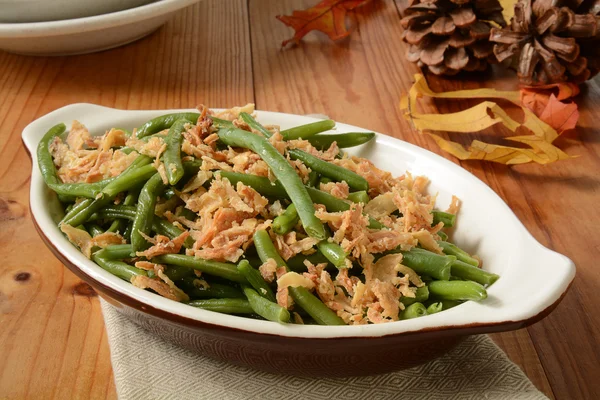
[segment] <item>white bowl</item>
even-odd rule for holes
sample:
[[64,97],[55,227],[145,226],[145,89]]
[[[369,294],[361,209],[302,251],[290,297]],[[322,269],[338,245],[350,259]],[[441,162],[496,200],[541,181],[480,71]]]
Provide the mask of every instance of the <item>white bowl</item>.
[[30,22],[53,21],[85,17],[109,13],[140,6],[155,0],[46,0],[0,0],[0,23],[19,23]]
[[[431,179],[430,192],[438,194],[438,207],[444,209],[454,194],[461,199],[462,205],[452,238],[455,243],[483,259],[485,269],[500,275],[500,279],[488,289],[488,299],[478,302],[468,302],[443,312],[419,318],[377,325],[349,326],[313,326],[287,325],[215,313],[190,307],[137,288],[102,269],[79,252],[60,232],[50,207],[56,196],[45,186],[33,155],[30,204],[32,216],[42,236],[53,251],[71,269],[119,306],[120,310],[148,328],[206,354],[269,370],[263,353],[252,353],[267,341],[270,352],[281,351],[273,357],[290,357],[298,362],[288,367],[292,370],[301,363],[298,352],[309,352],[316,348],[313,357],[326,357],[329,352],[340,351],[338,347],[350,342],[354,348],[352,356],[368,358],[391,352],[390,343],[397,347],[420,348],[413,343],[416,339],[425,341],[423,355],[433,342],[468,334],[516,329],[535,322],[549,313],[566,292],[575,274],[575,265],[568,258],[544,247],[534,239],[505,203],[486,185],[461,167],[427,150],[379,133],[374,142],[349,150],[349,153],[370,159],[379,167],[398,176],[407,170],[416,175],[425,175]],[[154,117],[179,110],[127,111],[86,104],[74,104],[57,110],[29,124],[22,133],[23,141],[32,156],[42,135],[59,121],[69,125],[75,118],[99,135],[114,126],[133,128]],[[285,128],[316,121],[316,118],[271,112],[257,111],[259,121]],[[206,347],[208,332],[218,332],[219,351]],[[341,132],[366,130],[338,122],[337,130]],[[301,350],[290,346],[294,338],[307,339]],[[223,355],[222,346],[237,346],[236,350]],[[335,361],[318,359],[319,365],[334,365]],[[273,350],[278,339],[283,343],[281,349]],[[191,344],[196,336],[206,340]],[[332,339],[327,346],[322,345],[324,339]],[[238,343],[252,343],[245,347]]]
[[109,49],[126,44],[139,39],[153,32],[166,22],[174,12],[200,0],[162,0],[122,11],[82,18],[45,22],[19,23],[0,23],[0,49],[10,52],[28,55],[70,55],[87,53]]

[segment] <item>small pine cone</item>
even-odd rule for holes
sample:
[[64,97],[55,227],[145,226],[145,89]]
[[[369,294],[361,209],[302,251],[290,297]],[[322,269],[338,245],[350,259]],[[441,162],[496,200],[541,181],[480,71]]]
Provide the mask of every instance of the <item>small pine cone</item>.
[[509,27],[502,29],[491,29],[490,40],[495,43],[494,53],[498,61],[511,60],[516,63],[519,80],[526,85],[540,85],[567,81],[576,83],[580,83],[596,75],[600,69],[600,0],[520,0],[515,6],[514,16]]
[[426,67],[433,73],[439,75],[453,75],[462,70],[471,71],[480,71],[485,70],[490,62],[496,62],[493,53],[493,44],[489,42],[489,34],[492,26],[504,27],[506,25],[502,14],[502,8],[498,0],[410,0],[410,6],[404,10],[401,22],[404,29],[402,39],[410,45],[407,54],[407,59],[421,67]]

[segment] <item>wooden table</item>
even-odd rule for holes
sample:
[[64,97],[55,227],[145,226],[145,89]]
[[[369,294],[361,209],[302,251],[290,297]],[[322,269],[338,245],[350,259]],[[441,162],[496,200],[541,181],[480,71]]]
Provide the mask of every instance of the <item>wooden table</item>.
[[[242,0],[206,0],[182,12],[158,32],[133,44],[101,53],[71,57],[31,58],[0,52],[0,280],[0,398],[116,398],[102,316],[96,294],[58,262],[40,240],[32,224],[28,208],[30,161],[20,140],[21,131],[31,121],[55,109],[71,103],[86,102],[124,109],[157,109],[194,107],[200,103],[221,108],[253,102],[257,108],[298,114],[321,113],[341,121],[388,134],[440,153],[430,138],[416,134],[401,117],[397,105],[418,69],[404,59],[406,46],[400,41],[399,4],[382,0],[365,7],[357,17],[357,29],[349,40],[334,44],[321,34],[310,34],[301,47],[281,50],[280,43],[292,33],[274,17],[312,4],[317,0],[251,1]],[[459,163],[491,186],[508,204],[539,242],[572,258],[579,269],[570,293],[550,317],[524,330],[493,335],[494,339],[546,395],[557,398],[591,398],[600,395],[600,314],[597,309],[600,286],[600,242],[598,238],[600,215],[600,114],[600,88],[597,80],[587,83],[578,99],[581,115],[578,130],[559,140],[560,147],[579,158],[546,166],[530,164],[512,167],[476,162]],[[434,91],[499,84],[503,87],[517,87],[512,74],[495,72],[452,81],[429,77]],[[439,111],[456,110],[465,104],[436,102]],[[474,136],[465,135],[459,141],[469,143]]]

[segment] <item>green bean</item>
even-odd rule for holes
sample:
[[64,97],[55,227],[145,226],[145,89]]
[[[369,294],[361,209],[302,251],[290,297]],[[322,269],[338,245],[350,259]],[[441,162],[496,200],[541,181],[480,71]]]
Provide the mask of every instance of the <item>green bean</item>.
[[251,314],[255,312],[250,305],[249,301],[245,299],[231,298],[222,298],[220,299],[213,299],[193,300],[187,303],[188,305],[210,311],[228,314]]
[[370,188],[365,178],[347,169],[332,163],[327,162],[303,151],[296,149],[292,149],[288,150],[288,154],[294,159],[302,161],[306,166],[318,172],[322,175],[333,179],[337,181],[344,181],[353,189],[359,191],[363,190],[366,191]]
[[333,180],[325,176],[320,176],[319,183],[320,184],[325,184],[333,182]]
[[289,269],[295,272],[301,273],[307,271],[307,267],[304,263],[305,260],[307,260],[314,265],[324,263],[329,264],[329,260],[321,253],[318,251],[314,253],[307,256],[303,254],[300,254],[291,258],[287,260],[287,265]]
[[431,212],[433,216],[433,220],[432,225],[436,225],[440,222],[443,222],[445,228],[446,227],[453,227],[455,223],[456,219],[456,215],[436,210],[431,211]]
[[191,256],[176,254],[165,254],[153,258],[151,261],[156,263],[179,266],[188,267],[210,275],[222,277],[222,278],[236,282],[242,283],[246,283],[247,281],[243,275],[238,270],[235,264],[202,259]]
[[320,134],[310,137],[307,139],[313,146],[319,150],[327,150],[335,141],[339,148],[348,148],[360,145],[368,142],[375,137],[375,133],[371,132],[358,132],[354,133],[331,134],[325,135]]
[[123,262],[119,261],[111,260],[106,259],[101,256],[103,250],[101,250],[93,254],[92,259],[102,268],[114,275],[120,278],[130,282],[136,276],[147,276],[146,271],[132,266]]
[[101,227],[96,224],[92,223],[88,224],[87,223],[86,229],[90,234],[93,238],[94,237],[103,233],[104,233],[104,231]]
[[[183,231],[168,221],[158,217],[154,216],[152,223],[152,230],[171,239],[175,238],[183,233]],[[194,241],[192,237],[188,236],[183,243],[184,247],[189,248],[193,247]]]
[[308,235],[317,239],[321,240],[325,238],[324,228],[321,222],[315,215],[315,211],[314,206],[301,180],[289,163],[266,139],[252,133],[239,129],[221,129],[218,133],[219,137],[225,144],[236,147],[249,148],[259,155],[266,163],[285,189],[290,198],[295,205],[299,216],[303,226]]
[[[112,232],[117,232],[124,233],[127,226],[126,220],[122,219],[115,219],[110,226],[107,231]],[[137,201],[139,194],[139,190],[131,190],[127,195],[123,201],[122,204],[126,206],[133,206]]]
[[163,196],[166,200],[170,200],[172,198],[176,196],[175,189],[174,189],[170,187],[163,192]]
[[167,147],[163,155],[163,160],[165,167],[165,171],[170,185],[175,185],[180,181],[184,174],[183,164],[181,158],[181,147],[183,140],[183,132],[186,128],[186,125],[192,124],[187,119],[178,119],[171,127],[165,140]]
[[128,222],[126,227],[123,233],[123,238],[128,242],[130,242],[133,224],[132,222]]
[[457,306],[463,303],[461,301],[451,300],[440,299],[440,301],[438,302],[442,303],[442,310],[446,310]]
[[273,231],[279,235],[283,235],[291,231],[298,222],[299,221],[299,217],[296,211],[295,205],[292,202],[282,214],[278,216],[273,220],[272,227]]
[[[324,304],[304,287],[289,287],[288,290],[294,301],[314,319],[319,325],[345,325],[344,321],[335,313]],[[270,238],[266,230],[257,230],[253,237],[255,246],[258,254],[262,262],[267,262],[271,257],[275,261],[278,267],[284,267],[289,271],[288,267],[277,251]]]
[[474,258],[470,256],[471,255],[454,244],[443,241],[437,241],[438,245],[442,248],[442,251],[446,254],[455,256],[458,260],[471,265],[478,267],[480,262]]
[[56,137],[64,133],[66,130],[65,124],[61,123],[49,129],[39,142],[37,149],[37,162],[42,176],[47,185],[60,183],[51,153],[50,154],[49,145],[54,139]]
[[232,121],[230,121],[218,118],[213,116],[209,116],[209,117],[212,121],[214,126],[220,129],[223,128],[231,128],[235,127]]
[[66,222],[71,220],[79,213],[91,205],[94,200],[92,199],[85,199],[75,204],[65,215],[59,224],[67,223],[69,222]]
[[309,290],[303,287],[289,287],[289,292],[296,304],[297,304],[311,316],[318,325],[346,325],[346,323],[334,312],[325,305],[319,298],[312,294],[311,294]]
[[207,287],[194,284],[198,277],[185,277],[177,282],[177,285],[183,289],[191,298],[200,298],[204,299],[217,298],[240,298],[246,300],[245,295],[238,289],[230,285],[227,285],[215,283],[209,283]]
[[347,200],[349,200],[355,203],[359,203],[366,204],[370,201],[370,199],[366,191],[356,191],[358,192],[354,192],[350,193],[347,197]]
[[[114,180],[109,183],[102,191],[102,195],[94,199],[92,203],[87,207],[70,218],[65,218],[63,222],[74,226],[81,224],[87,221],[95,212],[111,203],[118,193],[129,189],[139,184],[140,181],[144,181],[156,173],[153,165],[143,165],[136,168],[128,169],[121,174]],[[149,157],[140,156],[146,158],[146,162],[150,161]]]
[[311,187],[315,187],[318,185],[320,176],[318,172],[310,170],[308,178],[307,186]]
[[441,239],[443,241],[447,241],[448,237],[448,236],[445,232],[441,231],[438,231],[437,234]]
[[194,270],[190,268],[186,267],[170,265],[165,268],[164,272],[166,276],[173,281],[177,281],[189,277],[195,277]]
[[426,250],[418,248],[414,248],[409,251],[402,251],[403,256],[402,263],[412,269],[420,275],[428,275],[436,279],[448,281],[450,278],[452,262],[456,261],[456,257],[452,256],[442,256]]
[[95,221],[99,219],[106,219],[110,220],[118,218],[127,219],[125,220],[133,221],[135,217],[136,211],[136,207],[132,206],[116,205],[111,205],[113,206],[108,206],[100,210],[94,214],[90,217],[89,221]]
[[457,260],[452,263],[451,272],[452,275],[459,278],[476,282],[482,285],[490,285],[500,278],[498,275],[481,269],[472,265],[466,263],[459,260]]
[[415,294],[415,297],[412,297],[402,296],[400,301],[406,306],[408,306],[416,302],[420,302],[422,303],[429,299],[429,291],[427,287],[428,286],[417,287]]
[[427,315],[427,310],[425,306],[420,302],[416,302],[406,307],[400,314],[400,319],[404,320],[409,319],[425,316]]
[[102,189],[115,179],[115,177],[111,177],[97,182],[91,183],[58,183],[48,184],[49,187],[59,195],[66,196],[84,197],[94,199],[96,195],[102,191]]
[[273,244],[269,235],[266,230],[257,230],[253,236],[255,247],[259,257],[263,263],[273,258],[278,267],[287,267],[286,263],[277,251],[277,250]]
[[77,196],[67,195],[56,193],[58,198],[59,202],[65,204],[69,203],[73,203],[77,200]]
[[[136,217],[137,212],[135,207],[129,206],[118,205],[114,206],[110,206],[100,210],[91,216],[89,220],[94,221],[98,219],[114,219],[119,218],[134,221]],[[172,239],[180,235],[183,231],[168,221],[154,215],[151,225],[151,230],[168,237]],[[184,243],[185,248],[189,248],[193,246],[194,242],[192,238],[188,237]]]
[[435,303],[431,303],[427,308],[427,315],[434,314],[443,310],[443,303],[439,302],[433,302]]
[[270,301],[276,302],[276,298],[271,288],[264,279],[259,271],[253,268],[247,260],[241,260],[237,267],[238,271],[243,275],[250,284],[257,292],[261,296]]
[[325,131],[333,129],[335,126],[335,122],[332,120],[322,120],[316,122],[307,124],[284,130],[280,132],[285,140],[300,139],[305,139],[309,137]]
[[227,178],[234,187],[241,181],[243,184],[251,187],[259,193],[264,196],[276,198],[289,198],[284,188],[278,181],[272,182],[267,178],[255,175],[225,171],[222,170],[218,172],[223,178]]
[[198,215],[196,213],[189,209],[184,207],[182,207],[178,210],[180,210],[177,214],[177,215],[186,219],[190,221],[195,221],[198,217]]
[[189,112],[184,112],[182,113],[176,113],[164,115],[155,118],[147,122],[138,129],[136,135],[138,139],[154,134],[163,130],[168,129],[178,120],[183,118],[184,119],[191,121],[195,123],[201,115],[199,113]]
[[143,250],[147,247],[148,243],[144,236],[150,233],[152,226],[157,198],[165,188],[165,186],[159,173],[155,173],[145,184],[140,193],[137,205],[136,215],[133,223],[131,235],[131,242],[134,253]]
[[202,160],[194,159],[192,160],[188,160],[183,162],[184,175],[184,179],[191,177],[197,174],[202,164]]
[[317,247],[322,254],[337,268],[340,269],[347,268],[346,260],[347,254],[342,248],[339,244],[323,240],[317,244]]
[[287,309],[259,295],[257,291],[246,285],[242,285],[242,289],[247,298],[250,305],[255,312],[264,318],[271,321],[281,323],[287,323],[290,318],[290,314]]
[[126,170],[118,176],[105,187],[103,188],[102,192],[105,197],[114,198],[117,194],[131,189],[140,185],[141,182],[144,182],[151,178],[156,172],[154,165],[150,164],[151,160],[148,156],[139,156],[144,158],[144,161],[137,164],[134,168]]
[[243,112],[242,111],[239,115],[246,124],[252,129],[260,133],[267,138],[270,138],[272,135],[272,133],[262,125],[255,120],[250,114]]
[[458,301],[471,300],[478,301],[487,298],[487,293],[484,287],[477,283],[470,281],[431,281],[428,286],[430,293],[441,299],[450,300],[460,300]]
[[129,258],[132,252],[132,248],[130,244],[116,244],[114,245],[110,245],[97,252],[97,254],[104,259],[109,260],[120,260]]

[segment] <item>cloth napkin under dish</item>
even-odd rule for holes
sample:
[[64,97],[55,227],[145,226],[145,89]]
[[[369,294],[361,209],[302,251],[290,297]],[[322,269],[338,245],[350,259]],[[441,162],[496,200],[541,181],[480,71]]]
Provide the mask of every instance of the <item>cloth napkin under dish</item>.
[[472,336],[445,355],[424,365],[401,371],[376,376],[348,378],[309,378],[275,375],[229,364],[197,355],[155,336],[133,323],[101,299],[101,303],[106,326],[117,392],[120,400],[189,399],[222,399],[227,400],[250,399],[342,399],[346,400],[383,399],[546,399],[533,385],[523,373],[486,335]]

